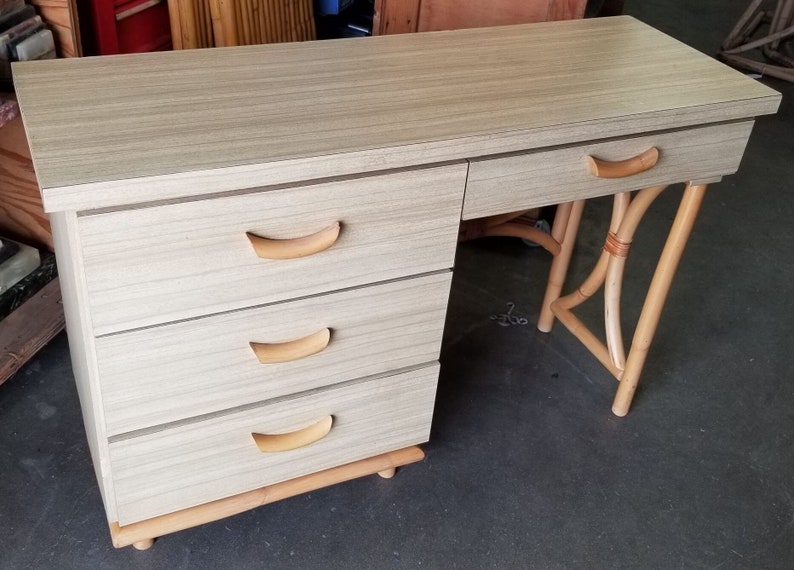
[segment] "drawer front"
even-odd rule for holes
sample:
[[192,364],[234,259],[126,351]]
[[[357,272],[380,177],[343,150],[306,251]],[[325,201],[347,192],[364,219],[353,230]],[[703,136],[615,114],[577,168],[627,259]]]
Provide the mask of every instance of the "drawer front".
[[[114,435],[295,393],[362,377],[438,360],[452,272],[448,272],[378,285],[99,338],[96,343],[108,435]],[[324,350],[311,354],[318,346],[298,340],[330,328],[330,340]],[[266,343],[261,363],[250,342]]]
[[[752,121],[724,124],[682,131],[669,132],[496,158],[484,158],[471,161],[463,210],[463,219],[470,219],[647,187],[661,184],[710,179],[733,173],[737,170],[752,128]],[[589,172],[586,156],[608,161],[620,161],[637,155],[655,146],[659,151],[659,159],[656,165],[644,172],[623,178],[597,178]]]
[[[467,164],[454,165],[302,187],[83,216],[78,219],[93,326],[97,335],[314,294],[451,267],[453,263]],[[296,246],[293,259],[265,259],[258,256],[247,233],[272,240],[300,240],[336,223],[341,223],[338,238],[329,248],[311,255],[301,249],[302,240],[286,242]]]
[[[429,435],[438,369],[435,365],[397,375],[348,384],[316,392],[312,394],[124,440],[110,443],[110,456],[120,525],[126,524],[185,508],[426,441]],[[314,443],[293,450],[261,452],[251,434],[282,434],[304,429],[330,415],[334,423],[327,435]]]

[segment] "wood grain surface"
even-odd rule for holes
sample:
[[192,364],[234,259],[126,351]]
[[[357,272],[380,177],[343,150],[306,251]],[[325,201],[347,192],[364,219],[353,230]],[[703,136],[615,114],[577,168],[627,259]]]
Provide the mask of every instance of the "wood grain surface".
[[[427,276],[321,296],[100,338],[96,340],[108,434],[113,435],[200,415],[418,364],[438,360],[452,272]],[[320,353],[295,361],[276,364],[260,364],[249,345],[251,341],[274,342],[298,337],[326,326],[332,329],[330,345]]]
[[[91,208],[207,193],[300,180],[402,167],[747,117],[776,111],[781,96],[763,85],[627,16],[430,33],[210,50],[195,50],[15,64],[15,79],[47,210]],[[70,89],[51,89],[54,84],[68,84]]]
[[[582,18],[587,0],[493,0],[486,2],[479,0],[424,0],[419,3],[418,32],[529,23],[558,19]],[[403,0],[391,0],[398,3]]]
[[118,548],[164,535],[225,518],[281,500],[301,494],[308,493],[335,484],[388,470],[422,460],[425,456],[420,447],[412,446],[289,480],[218,500],[121,527],[114,521],[109,525],[114,546]]
[[16,238],[33,246],[53,249],[52,234],[49,221],[43,210],[41,197],[21,117],[16,117],[3,126],[0,132],[0,230],[4,236]]
[[[438,369],[438,363],[409,372],[353,383],[247,410],[110,443],[111,463],[114,474],[119,524],[123,525],[232,495],[426,441],[429,437]],[[282,453],[261,453],[251,436],[252,432],[283,433],[306,427],[327,415],[334,416],[334,426],[327,436],[315,444]]]
[[95,353],[95,341],[91,329],[83,264],[80,252],[81,246],[77,229],[77,218],[74,212],[60,212],[50,215],[51,220],[68,338],[72,366],[94,470],[97,478],[108,521],[117,521],[115,496],[113,489],[113,477],[110,469],[108,441],[105,425],[105,414],[102,402],[101,387]]
[[[303,296],[448,268],[453,264],[467,165],[460,164],[324,184],[79,217],[80,229],[94,331],[97,335]],[[298,238],[338,221],[342,230],[335,244],[323,252],[296,259],[260,259],[245,233],[278,239]]]
[[[753,125],[752,120],[596,143],[484,160],[476,160],[471,163],[463,209],[463,219],[472,219],[518,209],[530,208],[637,189],[666,183],[670,184],[684,181],[711,179],[734,173],[738,168]],[[586,157],[590,155],[603,160],[617,161],[636,155],[652,147],[658,148],[660,153],[658,163],[647,171],[628,177],[611,179],[597,178],[589,172]]]

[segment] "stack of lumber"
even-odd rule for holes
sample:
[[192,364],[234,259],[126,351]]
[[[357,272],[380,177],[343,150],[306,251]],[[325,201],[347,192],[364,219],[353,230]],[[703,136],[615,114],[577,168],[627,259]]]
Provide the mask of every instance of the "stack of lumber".
[[201,48],[312,40],[316,38],[313,13],[312,0],[169,0],[173,47],[177,49]]

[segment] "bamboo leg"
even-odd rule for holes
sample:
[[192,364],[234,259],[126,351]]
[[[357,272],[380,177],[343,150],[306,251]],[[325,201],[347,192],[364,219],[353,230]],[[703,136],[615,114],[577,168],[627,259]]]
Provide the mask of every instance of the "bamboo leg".
[[132,545],[145,548],[150,547],[155,538],[210,522],[215,521],[277,501],[346,481],[388,471],[424,459],[424,452],[417,446],[409,447],[271,485],[215,501],[123,526],[114,523],[110,524],[111,537],[116,548]]
[[585,201],[581,200],[559,205],[552,228],[552,237],[561,244],[560,252],[553,257],[537,327],[542,332],[550,332],[554,322],[554,315],[551,309],[551,305],[559,296],[562,290],[570,261]]
[[388,479],[393,478],[396,472],[396,468],[392,467],[393,468],[386,469],[378,472],[378,475],[383,478]]
[[604,307],[606,339],[611,361],[618,370],[623,370],[625,365],[625,354],[620,319],[620,302],[624,270],[629,248],[640,221],[652,203],[667,186],[662,185],[641,190],[629,205],[627,196],[621,199],[625,204],[618,204],[618,196],[616,196],[615,209],[609,235],[605,244],[605,249],[610,255],[604,277]]
[[612,408],[614,414],[621,417],[627,414],[636,389],[643,366],[660,318],[662,309],[672,283],[673,278],[706,191],[708,185],[694,185],[689,184],[685,191],[652,280],[643,307]]
[[480,237],[515,237],[529,240],[540,246],[554,256],[558,255],[561,250],[560,243],[548,234],[537,228],[525,225],[526,224],[508,222],[500,225],[486,228]]

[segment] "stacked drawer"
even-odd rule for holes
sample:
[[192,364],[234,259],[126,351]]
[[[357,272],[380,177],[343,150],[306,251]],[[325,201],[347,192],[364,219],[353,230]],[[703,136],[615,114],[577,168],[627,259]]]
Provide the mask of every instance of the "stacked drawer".
[[118,522],[121,526],[428,440],[440,347],[467,167],[460,164],[296,187],[271,189],[80,215],[77,228],[85,279]]

